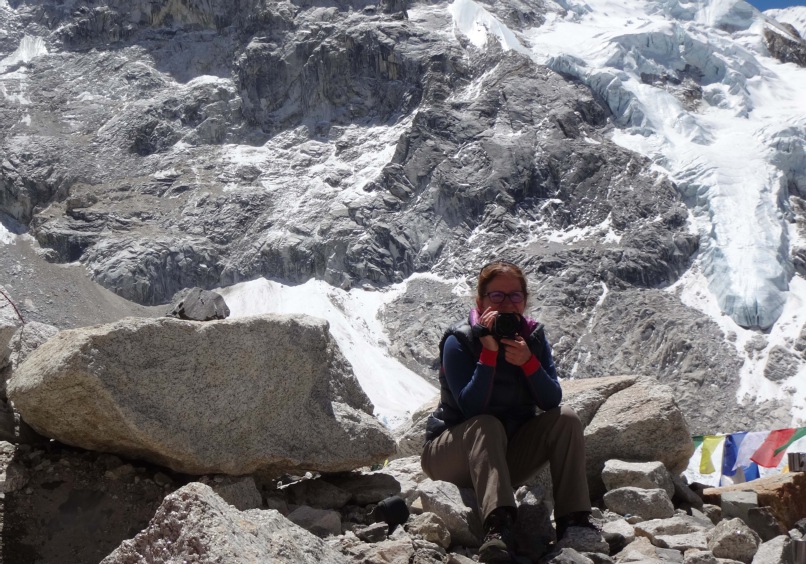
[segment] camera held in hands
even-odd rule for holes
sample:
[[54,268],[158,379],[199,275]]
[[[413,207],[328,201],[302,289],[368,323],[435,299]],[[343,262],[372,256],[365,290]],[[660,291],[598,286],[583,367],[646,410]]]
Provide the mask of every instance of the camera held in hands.
[[505,339],[514,339],[518,334],[521,328],[522,318],[518,313],[498,313],[495,319],[491,330],[479,323],[473,326],[473,334],[478,338],[491,335],[498,340]]
[[521,327],[521,316],[516,313],[498,313],[493,324],[492,333],[495,338],[499,340],[503,338],[510,339],[514,339],[518,334]]

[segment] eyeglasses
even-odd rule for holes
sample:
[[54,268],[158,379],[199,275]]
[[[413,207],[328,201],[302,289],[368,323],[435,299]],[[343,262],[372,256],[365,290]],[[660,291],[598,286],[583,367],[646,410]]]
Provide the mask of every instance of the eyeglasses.
[[514,304],[522,303],[525,298],[524,292],[518,291],[510,293],[506,293],[497,291],[485,293],[485,296],[494,304],[499,304],[504,303],[505,299],[509,298],[510,302]]

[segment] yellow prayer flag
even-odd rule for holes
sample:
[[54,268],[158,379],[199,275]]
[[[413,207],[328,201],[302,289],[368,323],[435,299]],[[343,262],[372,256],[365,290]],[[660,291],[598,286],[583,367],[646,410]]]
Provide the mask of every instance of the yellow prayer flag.
[[709,474],[715,472],[715,467],[712,460],[713,455],[722,444],[725,438],[724,434],[723,436],[705,436],[703,440],[700,468],[700,473],[705,474]]

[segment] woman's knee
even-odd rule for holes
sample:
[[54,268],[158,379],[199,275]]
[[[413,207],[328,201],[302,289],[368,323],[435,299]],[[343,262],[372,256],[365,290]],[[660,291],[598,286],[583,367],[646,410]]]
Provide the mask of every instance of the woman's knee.
[[487,414],[483,414],[472,418],[468,420],[465,436],[472,436],[481,434],[486,437],[506,439],[506,431],[502,422],[495,416]]
[[578,415],[574,409],[568,406],[564,405],[559,407],[560,411],[558,418],[558,424],[569,430],[581,432],[583,431],[583,425]]

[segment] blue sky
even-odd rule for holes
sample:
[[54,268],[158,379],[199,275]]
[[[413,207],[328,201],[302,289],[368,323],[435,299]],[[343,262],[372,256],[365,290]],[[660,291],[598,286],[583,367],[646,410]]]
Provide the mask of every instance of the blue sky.
[[762,11],[775,8],[783,8],[791,6],[802,6],[806,5],[806,2],[802,1],[784,0],[748,0],[750,4]]

